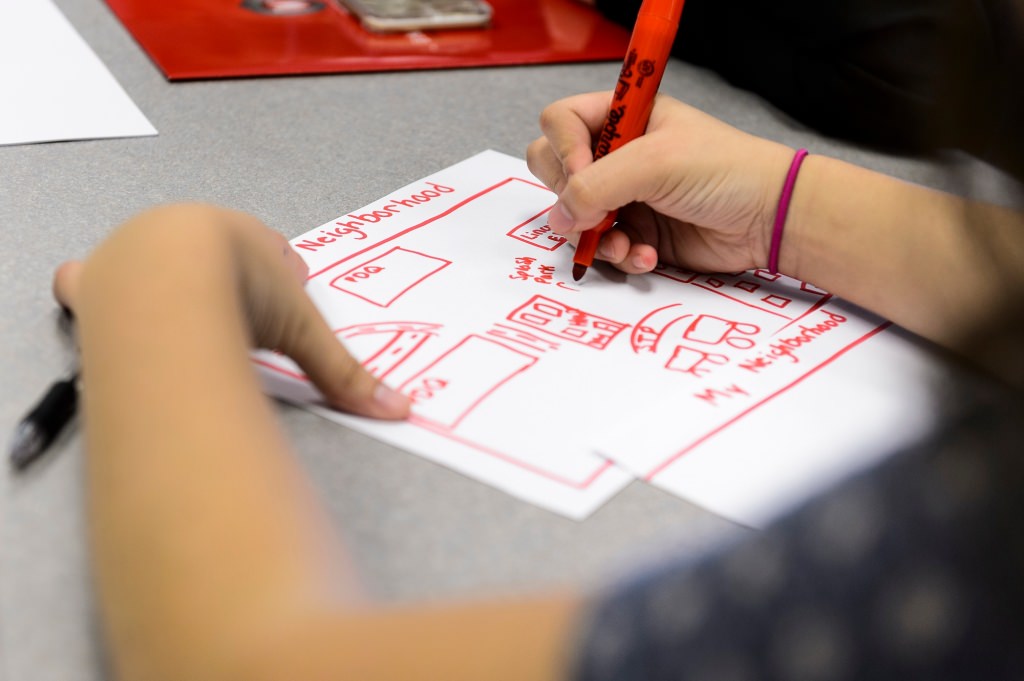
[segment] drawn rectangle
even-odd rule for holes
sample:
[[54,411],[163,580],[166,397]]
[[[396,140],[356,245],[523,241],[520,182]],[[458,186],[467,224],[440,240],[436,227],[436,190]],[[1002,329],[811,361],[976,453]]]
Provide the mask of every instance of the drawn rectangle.
[[385,308],[424,280],[450,265],[451,261],[400,247],[396,247],[385,253],[365,262],[335,277],[330,283],[331,287],[360,298],[372,304]]
[[507,235],[535,247],[548,251],[553,251],[567,243],[567,239],[554,233],[547,221],[548,209],[518,225],[509,231]]
[[553,335],[557,337],[597,349],[604,350],[626,325],[570,306],[560,301],[537,295],[508,315],[507,319]]
[[417,415],[454,430],[462,419],[499,387],[534,364],[536,358],[480,336],[470,335],[406,382],[398,389],[413,399]]

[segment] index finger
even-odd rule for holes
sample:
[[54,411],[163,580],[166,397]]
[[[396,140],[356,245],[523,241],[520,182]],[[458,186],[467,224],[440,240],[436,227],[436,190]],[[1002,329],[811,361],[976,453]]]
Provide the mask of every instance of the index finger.
[[611,92],[592,92],[562,99],[550,105],[543,110],[540,117],[540,126],[552,149],[562,164],[566,176],[570,176],[593,162],[593,139],[603,126],[611,100]]

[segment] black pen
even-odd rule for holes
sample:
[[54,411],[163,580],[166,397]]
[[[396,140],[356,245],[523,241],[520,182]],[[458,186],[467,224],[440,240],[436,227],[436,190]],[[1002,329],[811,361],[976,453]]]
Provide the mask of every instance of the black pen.
[[79,375],[76,369],[69,377],[53,383],[43,397],[21,421],[15,429],[9,448],[9,459],[12,466],[19,471],[24,469],[43,454],[50,444],[73,417],[77,408]]

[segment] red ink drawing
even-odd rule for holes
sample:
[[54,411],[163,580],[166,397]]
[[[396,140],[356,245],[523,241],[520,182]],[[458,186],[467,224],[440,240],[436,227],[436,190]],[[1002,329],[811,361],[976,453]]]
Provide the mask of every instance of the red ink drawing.
[[606,348],[618,333],[625,328],[626,324],[588,313],[555,300],[538,295],[530,299],[527,303],[510,313],[507,319],[555,336],[559,338],[602,350]]
[[413,413],[407,420],[412,424],[441,436],[451,441],[472,449],[480,453],[508,463],[552,481],[575,489],[586,490],[604,474],[616,466],[611,460],[604,460],[585,476],[580,479],[571,479],[522,460],[478,441],[464,437],[417,415]]
[[745,291],[749,293],[753,293],[755,291],[760,288],[760,284],[754,282],[748,281],[741,281],[734,284],[735,287]]
[[786,297],[773,294],[761,298],[762,301],[777,308],[784,308],[792,302],[793,299]]
[[518,240],[544,250],[553,251],[567,243],[566,238],[554,233],[547,222],[547,215],[550,210],[546,208],[543,212],[518,225],[509,231],[507,235]]
[[737,349],[749,349],[755,345],[755,341],[748,336],[754,336],[762,330],[757,325],[730,320],[715,316],[701,314],[696,317],[683,332],[683,339],[714,345],[724,344]]
[[706,402],[716,407],[721,400],[731,400],[740,397],[750,397],[749,393],[735,384],[719,389],[709,388],[699,393],[695,393],[693,396],[698,399]]
[[785,337],[778,332],[770,344],[756,356],[748,358],[740,363],[739,367],[755,373],[760,372],[780,360],[795,363],[800,361],[797,352],[801,347],[808,345],[847,322],[848,318],[840,313],[822,308],[816,311],[817,315],[808,315],[802,318],[801,323],[784,327]]
[[334,334],[353,350],[360,349],[359,355],[367,357],[362,362],[364,368],[381,381],[416,353],[431,337],[436,336],[443,326],[439,324],[416,322],[394,321],[353,325],[336,330]]
[[764,280],[771,282],[777,281],[781,276],[780,274],[771,272],[770,270],[764,269],[757,269],[752,271],[752,276]]
[[682,304],[671,304],[652,311],[637,324],[631,336],[631,346],[636,354],[657,352],[662,343],[671,343],[681,339],[711,345],[725,344],[732,348],[744,350],[752,348],[755,344],[754,336],[761,332],[761,327],[753,324],[705,314],[678,314],[682,308]]
[[661,339],[666,330],[678,320],[692,315],[686,314],[680,315],[681,304],[672,304],[656,309],[647,315],[635,326],[630,339],[632,349],[636,353],[656,353]]
[[[441,325],[410,321],[370,323],[346,327],[335,332],[349,345],[360,347],[365,366],[377,377],[388,377],[416,402],[410,423],[492,457],[496,457],[568,485],[584,488],[611,465],[606,462],[582,480],[568,480],[467,436],[468,428],[456,429],[491,396],[513,397],[500,390],[568,341],[604,350],[630,325],[592,314],[550,298],[536,295],[480,335],[468,335],[440,356],[430,351],[430,364],[422,369],[425,351],[450,345],[441,343]],[[734,302],[726,317],[701,314],[675,303],[651,312],[628,336],[635,353],[655,354],[655,364],[674,372],[702,378],[723,365],[734,363],[756,374],[779,362],[795,363],[807,344],[820,343],[845,321],[838,313],[818,310],[828,299],[826,291],[764,270],[710,275],[660,265],[655,274]],[[369,212],[351,214],[307,237],[298,247],[307,250],[331,248],[332,257],[309,276],[330,276],[332,287],[384,308],[428,278],[446,268],[451,261],[396,246],[404,236],[433,225],[487,195],[511,185],[529,185],[544,193],[547,189],[526,179],[509,177],[451,205],[432,203],[436,211],[413,224],[384,235],[366,227],[414,206],[393,198]],[[689,386],[687,393],[696,401],[724,407],[736,406],[741,413],[707,433],[649,473],[648,479],[689,450],[879,331],[881,326],[820,362],[808,355],[800,377],[763,400],[758,390],[751,395],[731,378]],[[554,284],[543,291],[550,294],[557,287],[575,291],[539,260],[566,243],[547,223],[548,208],[506,232],[507,236],[541,251],[515,247],[538,256],[517,258],[512,269],[497,274],[533,284]],[[272,361],[256,360],[275,371],[295,375]],[[527,203],[529,212],[551,201],[549,196]],[[763,349],[754,345],[763,333],[766,337]],[[393,250],[360,263],[386,247]]]
[[470,335],[403,384],[398,390],[412,398],[416,415],[452,430],[483,401],[515,376],[533,365],[538,358],[476,335]]
[[669,266],[659,263],[653,272],[667,278],[672,279],[681,283],[690,283],[697,279],[699,274],[691,271]]
[[722,366],[729,362],[728,356],[701,350],[677,344],[674,349],[673,354],[665,365],[666,369],[683,373],[687,373],[699,378],[711,373],[712,369],[704,365]]
[[423,281],[451,264],[451,261],[395,246],[392,250],[363,263],[335,277],[330,283],[332,287],[360,298],[380,307],[388,307],[397,299]]
[[515,268],[512,274],[509,275],[509,279],[518,280],[528,280],[530,277],[530,271],[532,266],[536,261],[536,259],[531,257],[517,257],[515,260]]
[[[408,234],[416,232],[459,211],[483,197],[508,186],[515,185],[530,187],[534,188],[549,198],[550,193],[547,188],[538,182],[518,177],[508,177],[438,212],[415,224],[399,230],[363,246],[357,250],[345,253],[332,262],[310,272],[307,278],[313,279],[333,269],[342,263],[347,262],[367,252],[397,240]],[[312,241],[309,246],[312,251],[326,245]],[[296,247],[305,247],[296,242]],[[398,201],[392,198],[392,202]]]
[[531,281],[535,283],[546,284],[550,284],[555,283],[554,279],[556,267],[553,265],[540,264],[536,262],[536,258],[525,256],[515,258],[513,272],[507,276],[510,280]]
[[540,354],[549,351],[557,350],[561,345],[557,342],[547,339],[511,326],[498,323],[485,333],[500,342],[508,342],[521,345]]
[[671,304],[657,309],[648,314],[635,326],[630,338],[631,346],[636,354],[655,354],[662,350],[670,354],[664,366],[667,370],[690,374],[695,377],[707,376],[714,366],[720,366],[730,363],[728,355],[705,348],[693,347],[694,343],[712,346],[726,346],[731,349],[746,350],[755,346],[755,338],[762,328],[754,324],[703,314],[678,314],[682,309],[682,304]]
[[691,285],[716,294],[732,301],[784,319],[792,319],[804,313],[815,304],[821,296],[828,296],[825,292],[800,282],[799,291],[806,295],[798,296],[792,288],[784,288],[780,286],[766,287],[784,277],[761,269],[729,274],[704,275],[679,268],[659,266],[653,273],[677,282]]
[[350,236],[355,240],[367,239],[367,235],[361,228],[364,223],[358,219],[346,222],[336,221],[335,226],[325,229],[320,229],[318,235],[295,242],[293,247],[313,251],[336,242],[340,239]]
[[[649,482],[667,470],[676,462],[719,434],[729,429],[751,413],[782,395],[823,369],[827,367],[850,351],[866,342],[889,327],[892,322],[885,322],[853,340],[837,350],[816,365],[801,373],[791,381],[768,394],[694,440],[661,461],[645,474],[640,477]],[[714,403],[715,391],[710,390],[693,396],[701,399],[710,400]],[[732,388],[738,390],[739,394],[746,395],[746,391],[733,384]],[[729,396],[729,389],[718,391],[719,396]]]
[[806,292],[821,296],[830,296],[830,294],[826,291],[806,282],[800,282],[800,290]]

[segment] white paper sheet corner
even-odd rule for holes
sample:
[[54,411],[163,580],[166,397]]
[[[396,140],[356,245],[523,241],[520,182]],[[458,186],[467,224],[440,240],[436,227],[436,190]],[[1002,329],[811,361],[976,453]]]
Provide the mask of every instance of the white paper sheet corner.
[[0,145],[158,135],[157,131],[93,51],[51,0],[0,0],[0,99],[5,103],[0,108]]

